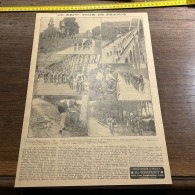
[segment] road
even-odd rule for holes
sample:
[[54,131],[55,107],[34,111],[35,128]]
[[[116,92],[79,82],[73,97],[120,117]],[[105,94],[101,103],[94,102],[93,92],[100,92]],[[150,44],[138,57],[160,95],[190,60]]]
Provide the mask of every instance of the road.
[[71,89],[68,84],[58,84],[48,83],[44,83],[43,79],[40,79],[37,84],[36,87],[35,91],[35,95],[79,95],[79,92],[76,92],[76,89]]
[[144,79],[145,84],[144,89],[144,93],[139,91],[135,89],[133,85],[131,83],[130,85],[126,83],[124,78],[120,75],[118,75],[119,82],[118,83],[118,92],[120,95],[118,96],[118,100],[151,100],[151,95],[149,81],[150,80]]
[[[120,63],[118,62],[117,61],[117,60],[119,57],[119,55],[121,59],[122,58],[124,53],[123,52],[122,57],[121,54],[125,49],[131,41],[132,40],[134,36],[137,31],[135,30],[132,31],[130,31],[125,34],[124,34],[120,36],[116,39],[111,42],[110,44],[103,48],[102,58],[105,64],[106,63]],[[124,38],[127,40],[121,45],[120,42],[121,44]],[[118,55],[117,52],[118,52],[120,51],[120,52]],[[113,53],[114,51],[116,52],[115,54]],[[110,52],[112,52],[111,56],[110,53]],[[106,54],[109,53],[109,56]]]
[[102,125],[99,123],[98,122],[95,118],[89,118],[88,122],[89,136],[113,136],[110,131],[108,127],[107,129],[107,127]]
[[[92,40],[92,45],[90,49],[83,49],[83,48],[82,46],[80,50],[76,50],[75,51],[74,46],[67,48],[66,49],[61,51],[55,54],[95,54],[96,52],[95,42],[96,41]],[[88,39],[83,39],[83,42],[86,40]]]

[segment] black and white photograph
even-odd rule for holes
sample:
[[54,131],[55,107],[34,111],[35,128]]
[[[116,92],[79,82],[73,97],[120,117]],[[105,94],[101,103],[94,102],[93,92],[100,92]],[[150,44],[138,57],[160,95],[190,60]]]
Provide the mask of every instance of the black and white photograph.
[[89,92],[88,71],[90,67],[97,66],[101,61],[101,55],[91,54],[66,54],[60,55],[58,54],[54,55],[46,58],[40,55],[38,57],[35,75],[34,88],[34,95],[73,95],[88,94]]
[[32,101],[31,114],[29,123],[28,136],[30,138],[51,138],[72,137],[81,137],[88,136],[87,119],[87,114],[88,96],[56,96],[52,95],[48,96],[46,95],[44,96],[34,96]]
[[132,68],[131,65],[127,64],[112,64],[111,66],[114,72],[117,72],[118,77],[117,78],[117,84],[118,100],[151,100],[151,95],[150,82],[148,73],[148,69],[146,64],[142,64],[139,68]]
[[100,18],[89,18],[67,17],[42,17],[40,23],[40,28],[39,47],[38,52],[45,54],[49,53],[58,54],[101,54],[101,25]]
[[89,97],[90,101],[109,100],[117,100],[118,98],[118,94],[117,90],[118,90],[117,84],[118,86],[118,72],[113,69],[112,66],[111,66],[107,64],[97,64],[97,66],[91,66],[89,70],[88,71],[89,91]]
[[129,20],[125,20],[125,18],[118,18],[114,17],[116,18],[104,18],[102,19],[101,28],[102,34],[102,59],[103,63],[122,63],[129,64],[134,68],[138,67],[142,64],[143,64],[147,63],[146,54],[145,41],[144,36],[144,32],[142,18],[129,18]]
[[91,101],[89,104],[89,111],[88,113],[89,117],[88,122],[89,136],[97,136],[101,137],[108,136],[155,136],[156,133],[153,110],[151,101]]

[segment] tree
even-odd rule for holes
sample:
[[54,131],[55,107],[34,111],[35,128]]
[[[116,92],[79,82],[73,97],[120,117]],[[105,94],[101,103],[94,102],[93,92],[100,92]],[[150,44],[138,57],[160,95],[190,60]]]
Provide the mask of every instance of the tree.
[[97,26],[93,28],[92,31],[92,37],[93,39],[97,39],[101,33],[101,27],[99,26]]
[[108,40],[106,41],[110,40],[110,41],[115,39],[117,36],[117,27],[110,22],[111,23],[107,22],[103,22],[105,23],[102,23],[101,28],[101,36],[103,40]]
[[144,33],[142,20],[141,19],[138,27],[139,29],[139,41],[145,40],[144,39]]
[[142,20],[140,20],[139,27],[138,43],[139,45],[140,53],[141,57],[140,55],[141,59],[140,60],[141,63],[145,63],[147,66],[147,59],[146,52],[145,43],[144,32]]
[[60,20],[59,26],[61,31],[62,30],[64,34],[65,32],[65,36],[69,36],[74,35],[79,33],[79,25],[77,21],[76,23],[76,18],[64,18],[61,22]]

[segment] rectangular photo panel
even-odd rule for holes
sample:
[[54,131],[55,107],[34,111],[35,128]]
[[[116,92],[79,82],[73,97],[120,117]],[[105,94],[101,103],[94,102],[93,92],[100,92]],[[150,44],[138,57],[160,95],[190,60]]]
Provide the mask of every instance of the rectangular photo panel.
[[39,54],[36,67],[34,86],[34,94],[37,95],[85,95],[89,93],[88,70],[92,67],[97,66],[101,61],[101,55],[91,54],[64,54],[60,55],[56,54],[46,58]]
[[100,18],[96,17],[92,18],[88,17],[87,18],[73,17],[65,17],[56,16],[52,17],[42,17],[40,21],[39,47],[38,52],[42,54],[70,54],[101,54],[101,25]]
[[74,137],[81,137],[88,136],[87,121],[87,114],[88,96],[65,96],[43,95],[41,96],[34,96],[32,100],[31,114],[29,123],[28,134],[28,138],[53,138]]
[[143,63],[147,63],[146,54],[145,38],[144,34],[143,23],[142,17],[137,16],[139,17],[128,17],[127,19],[122,17],[111,17],[103,18],[102,21],[101,25],[102,37],[102,53],[103,63],[124,63],[129,64],[133,67],[138,67]]
[[156,131],[154,119],[153,107],[151,101],[90,101],[88,108],[89,108],[88,115],[88,122],[89,136],[96,136],[100,137],[109,136],[156,136]]

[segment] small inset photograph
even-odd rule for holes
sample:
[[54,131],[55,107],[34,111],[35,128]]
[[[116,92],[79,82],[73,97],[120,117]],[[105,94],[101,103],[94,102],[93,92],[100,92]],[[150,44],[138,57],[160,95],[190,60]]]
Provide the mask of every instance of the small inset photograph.
[[38,55],[35,75],[34,90],[34,95],[85,95],[89,93],[88,71],[89,67],[96,65],[101,62],[101,55],[92,54],[74,55],[56,55],[52,54],[51,56]]
[[132,66],[128,64],[115,64],[111,66],[113,67],[113,69],[118,72],[118,96],[118,100],[151,100],[151,95],[150,82],[148,73],[148,69],[147,64],[143,64],[136,68],[132,68]]
[[43,53],[45,54],[49,53],[58,54],[101,54],[101,25],[100,18],[86,18],[64,17],[55,17],[51,18],[47,17],[42,17],[40,26],[39,49],[39,53]]
[[97,64],[96,66],[92,66],[88,69],[88,73],[89,91],[89,97],[90,101],[111,100],[109,101],[115,100],[115,102],[118,98],[118,90],[117,92],[118,86],[117,88],[118,82],[118,72],[115,68],[114,70],[111,65],[105,64]]
[[32,102],[31,112],[28,133],[28,138],[51,138],[72,137],[81,137],[88,136],[87,119],[87,114],[88,96],[61,96],[48,95],[44,96],[34,96]]
[[88,126],[89,136],[97,136],[101,137],[108,136],[155,136],[156,133],[153,110],[151,101],[96,101],[92,101],[89,103],[88,120]]

